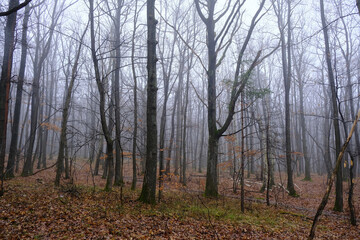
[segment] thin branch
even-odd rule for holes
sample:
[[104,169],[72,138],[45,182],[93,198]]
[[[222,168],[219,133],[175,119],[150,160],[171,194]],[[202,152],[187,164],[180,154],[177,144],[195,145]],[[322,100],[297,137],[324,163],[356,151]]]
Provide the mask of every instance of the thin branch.
[[206,107],[207,109],[208,107],[208,106],[200,96],[197,91],[192,82],[190,82],[190,83],[193,88],[195,92],[195,93],[199,99]]
[[5,16],[7,16],[11,14],[16,12],[30,3],[33,0],[26,0],[26,1],[11,9],[5,12],[0,12],[0,17]]
[[162,16],[160,12],[156,9],[156,10],[163,21],[175,31],[183,43],[190,49],[192,53],[196,56],[204,70],[207,71],[207,69],[204,64],[201,58],[195,51],[187,42],[182,36],[176,28],[176,27],[171,24]]

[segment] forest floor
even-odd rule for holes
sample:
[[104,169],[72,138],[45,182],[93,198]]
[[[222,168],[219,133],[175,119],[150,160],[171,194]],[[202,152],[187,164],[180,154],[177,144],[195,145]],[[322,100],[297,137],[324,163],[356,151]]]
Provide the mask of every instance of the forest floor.
[[[245,213],[241,213],[239,189],[235,195],[232,191],[232,182],[230,178],[221,178],[219,189],[222,196],[216,199],[204,198],[201,192],[204,188],[205,179],[203,175],[193,173],[189,175],[187,187],[182,186],[175,178],[166,182],[161,202],[155,205],[146,205],[137,201],[140,192],[141,182],[141,176],[136,191],[130,191],[130,178],[125,178],[125,184],[123,188],[115,187],[111,193],[103,191],[105,180],[98,176],[92,177],[88,170],[88,166],[80,164],[74,175],[73,184],[64,181],[61,187],[55,188],[53,184],[55,173],[54,169],[48,169],[28,178],[18,177],[4,182],[5,193],[0,199],[0,239],[306,239],[310,230],[313,217],[324,192],[326,184],[326,177],[320,176],[312,176],[313,180],[309,182],[301,181],[302,177],[295,177],[295,183],[299,197],[289,197],[279,183],[270,193],[272,205],[269,207],[264,203],[265,193],[260,193],[261,183],[253,177],[246,179],[246,192]],[[343,213],[332,212],[334,193],[331,198],[317,228],[316,239],[360,239],[360,226],[355,227],[350,225],[348,216],[346,187],[345,186],[344,202],[346,207]],[[355,204],[356,210],[360,208],[359,178],[356,182],[355,197]]]

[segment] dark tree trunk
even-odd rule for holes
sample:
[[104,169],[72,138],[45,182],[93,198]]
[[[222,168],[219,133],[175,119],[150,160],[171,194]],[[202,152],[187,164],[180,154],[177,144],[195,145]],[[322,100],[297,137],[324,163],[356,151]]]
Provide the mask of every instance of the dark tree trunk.
[[241,174],[240,178],[241,192],[241,212],[244,213],[245,211],[245,188],[244,184],[245,184],[244,180],[245,176],[244,177],[245,163],[245,140],[244,117],[245,113],[243,112],[245,111],[244,106],[244,101],[245,97],[243,92],[241,95],[241,104],[240,102],[241,108],[241,130],[242,128],[241,135],[241,164],[240,168]]
[[[6,137],[7,133],[8,114],[10,91],[10,83],[12,67],[13,55],[14,47],[15,43],[14,39],[16,22],[17,13],[15,12],[9,15],[8,15],[5,28],[5,34],[4,51],[2,64],[0,84],[0,178],[3,178],[5,163]],[[9,0],[9,10],[19,5],[19,0]]]
[[55,0],[54,6],[52,14],[52,21],[49,29],[49,36],[45,44],[43,51],[41,52],[41,56],[39,56],[40,46],[40,41],[39,37],[40,33],[40,24],[38,24],[37,29],[36,51],[35,55],[34,68],[34,74],[32,94],[31,111],[31,124],[29,141],[24,167],[22,173],[23,176],[28,176],[32,174],[32,155],[35,141],[35,137],[38,126],[37,127],[38,119],[38,113],[40,101],[39,91],[41,86],[39,86],[43,64],[50,50],[51,45],[55,27],[60,16],[59,14],[56,14],[57,5],[58,1]]
[[113,181],[113,152],[112,154],[113,146],[113,141],[110,130],[106,121],[105,108],[105,92],[103,79],[101,79],[98,60],[96,53],[95,40],[94,12],[94,0],[90,0],[90,13],[91,39],[91,52],[94,68],[95,73],[95,77],[99,93],[100,107],[99,105],[101,125],[104,135],[106,141],[107,149],[107,157],[106,162],[108,165],[109,172],[107,178],[105,189],[106,191],[110,191],[112,189]]
[[157,21],[155,18],[155,0],[147,0],[147,27],[148,31],[147,64],[148,77],[147,92],[147,129],[146,152],[146,163],[144,179],[142,190],[139,200],[145,203],[149,203],[154,204],[155,202],[156,189],[157,161],[157,122],[156,118],[157,104],[157,89],[156,64],[157,60],[156,55],[156,27]]
[[[336,156],[339,156],[341,148],[340,136],[339,119],[339,114],[337,102],[337,94],[334,75],[332,67],[331,58],[330,46],[328,34],[328,27],[326,21],[324,9],[324,1],[320,0],[320,7],[321,19],[323,30],[325,45],[325,56],[327,65],[328,75],[329,82],[331,90],[331,96],[332,112],[335,136],[335,142]],[[343,211],[343,190],[342,179],[343,181],[342,173],[341,169],[337,171],[336,184],[336,196],[334,208],[335,211]]]
[[[208,84],[208,130],[209,134],[208,155],[205,195],[210,197],[214,197],[218,196],[218,178],[217,173],[218,155],[218,143],[220,138],[228,128],[233,119],[235,112],[235,106],[238,99],[249,79],[252,71],[258,63],[260,57],[261,51],[258,52],[255,58],[247,70],[244,74],[240,74],[240,66],[242,65],[244,53],[247,48],[254,29],[259,20],[258,17],[264,5],[265,1],[261,1],[259,8],[253,17],[245,39],[239,52],[236,64],[236,69],[231,91],[231,96],[228,105],[228,111],[225,122],[220,129],[217,129],[216,115],[216,71],[218,66],[221,62],[222,58],[217,62],[217,44],[220,37],[227,33],[227,31],[221,31],[217,35],[215,32],[215,24],[219,19],[215,20],[215,0],[208,1],[205,7],[207,17],[204,16],[201,7],[202,3],[198,0],[195,0],[195,4],[197,12],[206,26],[206,32],[207,34],[206,41],[208,57],[207,76]],[[227,28],[232,25],[236,28],[238,21],[237,17],[242,5],[240,2],[235,2],[226,22]]]
[[[287,64],[282,66],[287,67],[287,72],[284,76],[285,90],[285,137],[286,151],[287,173],[288,177],[287,184],[287,188],[289,191],[289,195],[296,196],[297,194],[295,190],[293,180],[292,160],[291,151],[292,153],[291,146],[291,129],[290,108],[290,104],[289,100],[291,83],[291,78],[292,74],[291,69],[291,34],[292,36],[291,29],[291,1],[288,1],[288,20],[287,24],[288,29],[287,52]],[[283,44],[285,45],[285,41]],[[285,49],[282,50],[285,51]]]
[[101,136],[100,135],[101,140],[99,142],[99,146],[96,158],[95,166],[94,170],[94,174],[95,176],[99,175],[99,169],[101,158],[101,156],[103,152],[104,138]]
[[120,112],[120,61],[121,57],[120,46],[121,45],[120,40],[120,21],[122,4],[122,0],[117,0],[117,8],[115,20],[115,43],[116,53],[115,60],[115,72],[114,85],[115,89],[114,93],[115,97],[114,101],[115,101],[115,141],[116,154],[115,169],[115,174],[114,185],[119,186],[123,184],[122,156],[121,139]]
[[19,131],[19,127],[21,111],[22,99],[22,92],[24,80],[25,70],[26,65],[27,47],[27,34],[28,24],[30,13],[30,5],[26,5],[25,12],[23,22],[22,30],[21,49],[21,56],[20,67],[17,86],[16,99],[14,113],[14,119],[12,127],[12,133],[8,161],[6,173],[6,178],[10,178],[14,177],[15,163],[16,156],[17,152],[18,141]]

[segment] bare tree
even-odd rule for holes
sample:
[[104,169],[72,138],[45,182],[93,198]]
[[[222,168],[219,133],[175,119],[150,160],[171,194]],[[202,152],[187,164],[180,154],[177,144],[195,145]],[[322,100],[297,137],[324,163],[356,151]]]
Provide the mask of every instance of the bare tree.
[[59,150],[57,160],[57,168],[55,181],[55,185],[59,187],[60,183],[61,175],[63,171],[65,151],[66,146],[67,130],[67,125],[69,116],[70,106],[74,85],[78,72],[79,59],[81,54],[81,49],[83,44],[83,40],[87,30],[88,24],[79,40],[79,44],[74,61],[71,74],[71,78],[68,86],[64,103],[63,108],[62,118],[61,129],[59,144]]
[[[6,142],[7,128],[9,106],[10,84],[11,74],[12,70],[13,54],[15,43],[14,39],[17,13],[15,12],[9,15],[8,15],[5,28],[5,33],[4,52],[2,64],[0,84],[0,178],[3,179],[5,159]],[[9,8],[10,10],[19,4],[19,0],[9,0]]]
[[157,165],[157,122],[156,118],[157,104],[157,87],[156,64],[157,60],[156,55],[156,27],[157,21],[155,18],[155,0],[147,0],[147,30],[148,28],[147,37],[148,41],[147,52],[147,71],[148,75],[147,88],[147,108],[146,106],[147,114],[147,127],[146,150],[146,165],[143,186],[139,200],[145,203],[155,204]]
[[[327,65],[328,78],[331,91],[331,95],[332,113],[334,127],[335,137],[335,150],[336,156],[339,156],[341,149],[341,143],[340,138],[339,115],[337,99],[337,95],[335,81],[331,59],[332,55],[330,50],[330,46],[328,32],[328,27],[326,22],[324,6],[324,1],[320,0],[320,6],[321,20],[323,29],[325,49],[325,57]],[[343,199],[342,170],[337,171],[336,184],[336,196],[334,210],[339,211],[343,211]]]
[[115,172],[114,185],[119,186],[123,184],[123,174],[122,151],[120,135],[121,134],[120,117],[120,64],[121,56],[120,47],[121,43],[120,43],[121,13],[123,2],[123,0],[117,0],[116,13],[114,22],[115,32],[115,60],[114,69],[115,73],[114,80],[114,91],[115,99],[114,97],[115,105],[114,103],[115,111],[115,143],[116,153]]
[[6,173],[6,178],[10,178],[14,177],[15,163],[15,159],[17,152],[17,148],[19,132],[20,118],[21,110],[22,94],[24,82],[25,70],[26,64],[27,48],[28,50],[27,41],[28,24],[30,13],[30,5],[26,5],[25,12],[23,22],[22,30],[21,47],[21,59],[18,79],[17,86],[16,98],[13,121],[12,129],[12,133],[8,161]]
[[[285,151],[286,155],[287,175],[287,188],[290,196],[296,196],[297,194],[295,190],[293,180],[292,159],[291,152],[292,154],[291,145],[291,130],[290,107],[290,91],[292,74],[291,69],[292,65],[291,60],[291,38],[292,34],[291,25],[291,1],[287,0],[287,23],[285,24],[284,20],[285,6],[285,1],[277,1],[277,5],[273,0],[272,4],[275,10],[278,20],[278,27],[280,32],[281,48],[282,70],[283,74],[283,78],[285,89]],[[287,26],[287,40],[286,42],[285,35],[286,26]]]
[[[260,14],[264,5],[265,1],[261,1],[260,5],[252,19],[247,34],[237,58],[236,67],[231,92],[230,100],[228,104],[228,113],[225,121],[219,129],[217,126],[216,102],[217,97],[216,90],[216,70],[224,58],[227,50],[231,43],[231,41],[238,29],[238,23],[240,20],[240,10],[245,2],[236,1],[232,7],[229,0],[224,11],[216,16],[215,10],[216,0],[210,0],[205,3],[199,0],[194,0],[197,11],[201,19],[206,27],[207,39],[206,43],[208,55],[208,66],[206,69],[208,81],[208,131],[209,133],[208,146],[207,169],[205,195],[208,196],[218,196],[218,190],[217,168],[218,160],[218,155],[219,139],[229,127],[235,113],[235,106],[239,96],[243,91],[252,71],[259,62],[261,51],[259,51],[245,72],[242,75],[239,70],[244,63],[243,58],[254,29],[261,17]],[[215,25],[221,20],[226,23],[216,35],[215,33]],[[218,55],[222,49],[225,49],[219,60]],[[227,14],[227,19],[221,19]]]
[[94,12],[94,0],[89,0],[90,6],[89,12],[91,35],[91,54],[94,67],[95,74],[95,78],[99,93],[99,98],[100,104],[99,102],[100,117],[102,129],[106,143],[107,149],[107,154],[106,163],[108,167],[107,174],[107,179],[105,189],[106,191],[110,191],[112,189],[114,172],[113,151],[113,141],[109,127],[106,120],[105,109],[105,98],[106,94],[104,84],[104,79],[101,78],[99,67],[99,61],[96,53],[95,40],[95,35]]
[[[38,128],[38,117],[40,98],[40,82],[43,64],[48,55],[50,50],[55,29],[64,7],[64,3],[62,3],[58,11],[57,8],[58,0],[55,0],[54,7],[52,12],[52,16],[51,23],[49,27],[48,37],[45,43],[40,42],[40,21],[37,25],[36,50],[34,64],[34,73],[32,94],[31,111],[31,125],[29,141],[26,156],[24,167],[22,173],[23,176],[28,176],[32,174],[32,168],[33,164],[32,162],[34,143],[35,145],[35,138],[36,132]],[[44,44],[44,50],[40,51],[40,44]]]
[[132,146],[132,182],[131,189],[134,190],[136,189],[137,180],[136,157],[138,126],[138,114],[137,83],[137,78],[135,66],[135,40],[137,25],[138,12],[137,10],[138,6],[138,2],[139,1],[135,0],[135,8],[133,24],[132,44],[131,51],[131,60],[132,74],[134,82],[133,90],[134,108],[134,119],[133,123],[134,125],[133,129]]

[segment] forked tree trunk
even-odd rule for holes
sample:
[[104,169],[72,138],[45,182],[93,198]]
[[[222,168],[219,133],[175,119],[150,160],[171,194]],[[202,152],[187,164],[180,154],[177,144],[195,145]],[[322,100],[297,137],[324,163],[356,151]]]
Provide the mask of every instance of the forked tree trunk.
[[99,61],[97,57],[95,43],[95,37],[94,14],[94,0],[89,0],[90,6],[89,12],[90,10],[89,19],[90,17],[91,39],[91,52],[94,68],[95,74],[95,78],[99,93],[99,104],[100,118],[102,129],[106,143],[107,149],[107,153],[106,164],[108,164],[108,170],[107,179],[105,187],[105,191],[109,191],[112,189],[113,181],[112,176],[113,178],[113,170],[112,172],[113,166],[113,141],[110,130],[106,121],[105,108],[105,95],[106,95],[104,86],[104,82],[100,75],[99,65]]
[[[218,178],[217,174],[218,156],[218,146],[219,140],[231,123],[235,114],[235,107],[238,99],[249,79],[252,71],[258,63],[260,57],[261,51],[259,51],[247,70],[242,75],[240,72],[240,66],[242,66],[244,53],[247,48],[254,29],[261,17],[259,17],[265,2],[264,0],[260,4],[252,19],[247,33],[237,58],[234,80],[232,86],[230,100],[228,104],[228,112],[225,121],[220,129],[217,129],[217,124],[216,101],[217,97],[216,92],[216,72],[217,68],[221,63],[222,57],[218,63],[217,58],[218,48],[224,46],[217,46],[218,40],[226,35],[227,31],[220,31],[220,33],[215,34],[215,24],[220,20],[215,18],[215,8],[216,0],[210,0],[205,4],[198,0],[195,0],[196,11],[206,27],[206,42],[208,58],[207,74],[208,86],[208,97],[207,101],[208,105],[208,132],[209,132],[206,182],[205,191],[205,195],[209,197],[214,197],[218,196]],[[228,28],[232,27],[236,28],[238,21],[239,12],[242,5],[240,2],[236,1],[229,12],[228,17],[225,21]],[[204,7],[206,14],[203,13],[202,7]],[[229,9],[230,5],[226,8]]]

